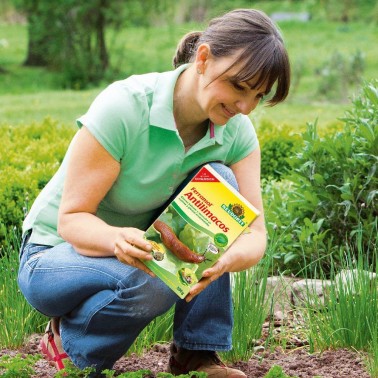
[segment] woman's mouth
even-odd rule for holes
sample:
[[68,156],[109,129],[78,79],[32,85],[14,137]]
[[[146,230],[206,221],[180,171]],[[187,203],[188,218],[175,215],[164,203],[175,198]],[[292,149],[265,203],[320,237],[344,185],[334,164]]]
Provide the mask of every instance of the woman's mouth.
[[223,104],[222,105],[221,103],[224,114],[228,117],[226,118],[231,118],[236,115],[236,113],[232,111]]

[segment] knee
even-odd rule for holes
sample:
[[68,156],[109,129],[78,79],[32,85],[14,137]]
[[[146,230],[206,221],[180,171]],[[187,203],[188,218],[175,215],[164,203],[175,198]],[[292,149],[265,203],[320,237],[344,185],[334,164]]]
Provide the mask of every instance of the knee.
[[235,176],[231,168],[230,168],[222,163],[216,162],[213,162],[209,163],[211,167],[231,185],[234,189],[238,190],[238,184]]
[[149,321],[166,312],[176,303],[179,298],[171,289],[158,278],[153,278],[142,272],[142,277],[140,277],[137,283],[135,281],[135,286],[131,287],[129,282],[123,282],[117,293],[118,296],[125,301],[125,305],[129,310],[132,309],[133,314],[140,319],[143,319]]

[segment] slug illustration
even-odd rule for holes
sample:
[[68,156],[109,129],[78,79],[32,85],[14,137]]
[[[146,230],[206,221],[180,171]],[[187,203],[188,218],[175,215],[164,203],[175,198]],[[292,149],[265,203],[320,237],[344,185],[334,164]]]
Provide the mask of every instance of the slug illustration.
[[179,278],[184,285],[192,285],[198,282],[197,278],[193,271],[191,269],[185,268],[183,268],[178,271]]
[[176,257],[185,262],[192,263],[200,263],[205,261],[205,257],[194,252],[179,240],[173,230],[166,224],[160,220],[156,220],[152,226],[161,234],[161,239],[163,243]]
[[163,246],[162,248],[162,244],[159,244],[153,241],[150,241],[150,242],[152,246],[152,255],[154,259],[158,261],[162,261],[163,260],[165,256],[165,251]]

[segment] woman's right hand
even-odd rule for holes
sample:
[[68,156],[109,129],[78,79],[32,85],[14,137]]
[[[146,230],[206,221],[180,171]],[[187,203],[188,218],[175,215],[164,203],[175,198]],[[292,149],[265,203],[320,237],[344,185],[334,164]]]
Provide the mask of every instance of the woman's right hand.
[[155,277],[154,273],[143,264],[140,260],[152,260],[152,256],[151,253],[152,247],[150,243],[146,241],[143,237],[144,232],[136,228],[127,227],[129,228],[120,228],[115,241],[114,254],[117,259],[121,262],[128,265],[135,267],[142,270],[151,276]]

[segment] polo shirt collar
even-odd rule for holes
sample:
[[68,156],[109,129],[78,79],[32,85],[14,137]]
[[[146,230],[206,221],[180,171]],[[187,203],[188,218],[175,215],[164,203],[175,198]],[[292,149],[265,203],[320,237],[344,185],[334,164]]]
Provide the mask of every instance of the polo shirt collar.
[[[215,141],[219,144],[223,144],[223,133],[226,126],[227,125],[213,125],[214,131],[214,137]],[[210,137],[212,137],[211,132],[211,128],[209,128]]]
[[164,72],[159,74],[154,90],[153,99],[150,111],[150,124],[162,128],[170,130],[176,130],[176,128],[173,113],[173,93],[175,85],[179,76],[190,64],[186,64],[180,66],[173,71]]
[[[180,74],[189,67],[190,63],[179,66],[173,71],[169,71],[161,73],[159,75],[154,89],[153,100],[150,111],[150,125],[155,126],[169,130],[176,131],[176,127],[173,112],[173,93],[175,85]],[[206,135],[207,139],[210,144],[218,143],[219,144],[223,144],[223,134],[225,125],[214,125],[209,127]]]

